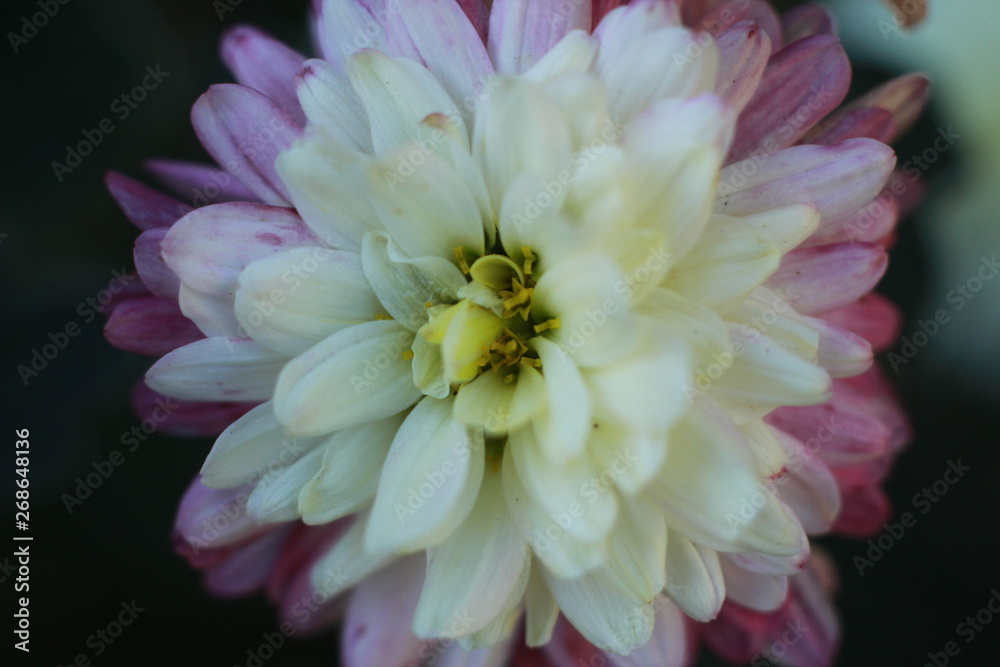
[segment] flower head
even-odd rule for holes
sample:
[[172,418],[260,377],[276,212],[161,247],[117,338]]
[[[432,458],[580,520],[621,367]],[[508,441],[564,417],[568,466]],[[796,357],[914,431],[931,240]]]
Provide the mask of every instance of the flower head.
[[[253,545],[262,577],[290,544],[305,540],[294,561],[304,574],[280,589],[317,591],[325,603],[358,583],[359,614],[392,585],[404,590],[400,619],[421,640],[503,652],[522,623],[529,646],[577,633],[611,655],[653,650],[667,634],[683,645],[685,623],[804,605],[799,595],[811,535],[854,525],[842,489],[874,490],[906,434],[887,399],[880,413],[857,397],[874,384],[871,349],[894,337],[892,311],[869,293],[886,267],[883,240],[896,220],[895,198],[873,212],[896,160],[887,142],[910,122],[926,88],[918,76],[894,82],[832,116],[845,95],[850,69],[824,12],[808,7],[780,22],[766,4],[641,0],[613,9],[611,3],[527,1],[382,3],[328,0],[319,5],[315,24],[324,59],[308,60],[246,27],[228,34],[223,53],[242,85],[215,85],[193,108],[194,127],[211,155],[241,182],[233,202],[205,206],[140,236],[136,266],[182,343],[152,367],[146,381],[157,392],[188,401],[222,402],[246,414],[225,428],[209,455],[179,526],[183,549],[226,561],[236,544]],[[195,544],[199,511],[242,493],[245,507],[220,542]],[[170,207],[132,182],[111,180],[120,199]],[[845,432],[835,419],[851,413],[879,433]],[[124,324],[118,310],[108,330],[126,331],[146,310]],[[160,165],[188,179],[192,168]]]

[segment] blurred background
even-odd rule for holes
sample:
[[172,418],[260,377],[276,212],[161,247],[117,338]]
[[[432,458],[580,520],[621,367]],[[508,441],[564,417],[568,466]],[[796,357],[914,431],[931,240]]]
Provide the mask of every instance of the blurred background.
[[[204,593],[198,575],[173,553],[169,537],[176,503],[212,443],[153,435],[140,443],[82,504],[68,511],[63,499],[139,423],[127,404],[131,387],[151,361],[110,348],[102,336],[103,317],[92,317],[88,302],[130,268],[135,231],[103,188],[102,173],[111,168],[142,179],[140,161],[152,155],[199,161],[205,157],[188,122],[189,106],[211,83],[231,80],[216,52],[221,31],[238,23],[253,23],[309,54],[305,0],[70,0],[34,35],[24,29],[23,18],[39,11],[38,0],[6,0],[2,9],[5,92],[0,269],[7,306],[3,320],[2,415],[11,466],[2,471],[4,500],[13,496],[13,430],[31,430],[32,638],[30,659],[8,647],[16,664],[67,665],[84,652],[98,665],[246,665],[248,651],[276,628],[274,611],[262,597],[223,602]],[[930,148],[941,130],[958,137],[947,152],[938,153],[921,178],[928,194],[918,211],[901,225],[889,273],[880,289],[905,309],[904,337],[944,307],[951,321],[890,374],[913,418],[916,436],[888,483],[897,511],[914,511],[914,496],[940,479],[952,461],[971,467],[863,577],[851,562],[868,548],[863,542],[825,540],[841,567],[842,665],[924,665],[950,641],[959,642],[960,653],[949,665],[1000,665],[1000,621],[982,627],[968,644],[955,626],[984,607],[1000,583],[997,552],[1000,398],[1000,280],[987,282],[958,311],[949,296],[1000,250],[1000,128],[997,124],[1000,6],[995,0],[933,1],[927,20],[913,31],[902,31],[887,8],[874,0],[831,0],[847,50],[856,64],[854,93],[903,72],[922,70],[933,78],[933,103],[922,122],[896,145],[902,163]],[[291,642],[265,665],[336,665],[336,637],[334,633]],[[52,161],[66,162],[66,144],[76,144],[108,117],[115,127],[71,172],[54,173]],[[17,368],[73,323],[80,329],[26,386]],[[93,636],[133,601],[142,609],[133,625],[96,655]],[[142,81],[148,66],[169,74],[128,116],[113,102]],[[0,549],[0,585],[7,601],[15,598],[8,546]],[[4,526],[13,526],[9,502],[0,503]]]

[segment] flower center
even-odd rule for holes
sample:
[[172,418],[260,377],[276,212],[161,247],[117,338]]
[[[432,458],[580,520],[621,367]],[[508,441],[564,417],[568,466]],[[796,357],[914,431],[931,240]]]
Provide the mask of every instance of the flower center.
[[531,301],[535,283],[533,273],[537,258],[530,248],[522,248],[524,260],[519,264],[507,255],[497,253],[482,256],[469,265],[462,247],[455,248],[456,262],[470,282],[458,293],[462,300],[452,305],[429,305],[429,321],[418,332],[427,342],[440,346],[445,379],[455,390],[487,371],[499,372],[507,384],[515,381],[521,364],[540,368],[542,362],[528,344],[530,339],[545,331],[559,327],[558,318],[537,323],[531,312]]

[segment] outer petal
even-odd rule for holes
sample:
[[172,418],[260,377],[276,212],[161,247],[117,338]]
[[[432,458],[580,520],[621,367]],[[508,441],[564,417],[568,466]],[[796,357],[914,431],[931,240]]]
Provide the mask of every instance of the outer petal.
[[305,118],[293,88],[293,78],[302,66],[306,58],[258,29],[248,26],[239,25],[227,31],[221,45],[222,59],[233,73],[239,83],[264,93],[299,124],[304,124]]
[[194,342],[166,355],[149,370],[146,376],[147,384],[154,390],[171,397],[188,400],[217,401],[264,401],[271,397],[279,373],[287,359],[249,340],[216,337]]
[[568,33],[575,29],[590,31],[592,10],[590,0],[584,0],[567,4],[557,0],[497,0],[491,7],[488,52],[498,72],[504,74],[520,74],[528,70]]
[[248,87],[232,84],[216,84],[198,99],[192,110],[192,121],[201,142],[217,162],[242,181],[264,202],[273,205],[286,205],[289,200],[288,192],[275,170],[274,165],[277,154],[288,148],[302,130],[290,116],[262,93]]
[[162,242],[162,254],[167,264],[186,286],[209,295],[234,297],[239,273],[255,260],[295,248],[321,245],[293,210],[244,202],[211,205],[194,211],[175,224]]
[[169,227],[188,210],[182,202],[161,193],[141,183],[116,172],[108,172],[105,176],[105,182],[109,190],[127,217],[142,231],[160,227]]
[[769,63],[755,95],[741,114],[736,139],[730,153],[730,161],[734,162],[756,153],[770,153],[793,144],[821,119],[840,104],[847,92],[850,78],[850,64],[838,40],[827,35],[815,35],[792,44],[775,54]]

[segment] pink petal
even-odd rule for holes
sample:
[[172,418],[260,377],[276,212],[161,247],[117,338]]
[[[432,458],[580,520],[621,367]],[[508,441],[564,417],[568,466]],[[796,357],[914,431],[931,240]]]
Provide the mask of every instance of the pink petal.
[[874,198],[882,189],[895,163],[895,155],[889,147],[871,139],[851,139],[832,146],[798,146],[751,158],[725,168],[721,173],[715,212],[742,216],[799,203],[813,203],[824,220],[837,220],[849,215]]
[[847,241],[881,242],[893,232],[900,218],[900,206],[898,200],[889,190],[884,188],[880,194],[867,203],[845,217],[824,220],[816,231],[804,244],[814,245]]
[[[822,586],[822,581],[814,567],[810,566],[791,579],[791,588],[785,626],[793,631],[800,629],[796,634],[801,641],[786,643],[787,652],[781,660],[792,667],[823,667],[833,664],[840,638],[839,621],[828,594]],[[780,639],[775,635],[774,640]]]
[[786,254],[777,272],[767,281],[767,285],[782,294],[800,313],[810,315],[832,310],[853,302],[872,289],[881,278],[887,267],[887,256],[883,247],[869,243],[840,243],[798,249]]
[[161,252],[161,245],[168,231],[166,228],[155,228],[141,234],[136,240],[133,255],[137,272],[140,278],[153,294],[162,298],[171,298],[176,299],[179,291],[180,281],[170,268],[166,265]]
[[268,595],[273,600],[283,599],[288,588],[295,585],[295,579],[302,570],[311,570],[313,564],[319,556],[327,552],[351,524],[351,519],[343,519],[318,526],[309,526],[299,522],[294,533],[290,538],[278,561],[272,570],[268,583]]
[[740,112],[752,98],[764,73],[772,49],[770,39],[757,25],[751,22],[740,22],[718,36],[716,40],[720,51],[720,66],[717,80],[716,93],[733,107],[736,112]]
[[490,16],[490,9],[486,0],[456,0],[481,38],[484,43],[487,41]]
[[919,117],[928,102],[930,94],[930,82],[927,76],[920,74],[909,74],[901,76],[873,89],[850,104],[846,109],[881,109],[890,113],[894,119],[895,131],[886,141],[891,141],[906,132]]
[[815,35],[791,44],[775,54],[770,61],[755,95],[744,110],[737,127],[736,140],[730,152],[729,163],[756,153],[770,153],[794,144],[815,124],[840,104],[847,92],[850,79],[850,64],[838,40],[827,35]]
[[153,428],[172,435],[186,437],[198,437],[217,436],[256,405],[255,403],[207,402],[182,401],[169,398],[150,389],[143,380],[136,384],[132,394],[132,406],[139,417]]
[[202,144],[217,162],[240,180],[264,202],[273,205],[287,205],[289,199],[287,190],[277,174],[274,163],[278,154],[289,147],[294,139],[301,135],[301,128],[279,107],[265,95],[251,88],[235,84],[216,84],[199,98],[192,110],[192,123]]
[[237,545],[268,530],[260,527],[246,514],[246,504],[252,488],[248,486],[231,489],[212,489],[203,485],[198,476],[189,486],[180,503],[174,526],[174,540],[176,550],[196,567],[206,567],[216,563],[227,554],[225,548]]
[[715,7],[702,16],[699,20],[690,25],[696,29],[706,30],[716,37],[737,23],[744,21],[751,21],[766,33],[775,51],[781,47],[782,41],[780,22],[778,16],[769,3],[762,0],[742,0],[738,2],[717,2]]
[[387,52],[386,20],[389,14],[385,0],[313,0],[312,20],[314,33],[324,59],[329,62],[337,69],[343,71],[346,57],[364,48],[373,48],[383,52]]
[[876,293],[869,293],[852,303],[837,309],[823,313],[821,317],[832,324],[852,332],[866,339],[870,344],[875,352],[884,352],[898,340],[902,324],[902,316],[898,309],[892,302]]
[[808,446],[796,438],[777,432],[788,458],[786,472],[772,481],[781,498],[793,511],[807,533],[813,535],[827,532],[840,512],[841,506],[840,492],[836,480],[825,463],[811,451]]
[[878,365],[874,366],[861,375],[839,381],[866,402],[869,407],[890,430],[889,448],[893,452],[898,452],[906,445],[912,436],[912,430],[906,413],[900,405],[893,388]]
[[592,0],[592,27],[596,27],[608,13],[627,2],[627,0]]
[[890,520],[892,513],[892,506],[887,496],[878,485],[859,485],[843,488],[842,495],[844,500],[842,511],[833,526],[833,531],[851,538],[858,539],[868,538],[877,534],[883,530],[883,524]]
[[417,655],[423,641],[414,635],[410,628],[424,578],[425,559],[422,554],[401,559],[381,572],[365,580],[356,587],[350,600],[343,635],[342,656],[344,667],[368,667],[382,664],[386,667],[405,667],[417,661]]
[[896,134],[895,120],[890,112],[884,109],[872,108],[850,110],[836,114],[817,126],[803,139],[803,143],[826,145],[834,144],[847,139],[862,137],[868,137],[887,144]]
[[389,13],[389,55],[408,57],[422,63],[439,81],[470,121],[476,95],[494,72],[486,47],[475,28],[454,0],[425,0],[419,3],[404,2],[398,3],[398,11]]
[[805,444],[806,449],[815,454],[832,467],[842,467],[872,460],[885,454],[889,448],[890,430],[874,412],[845,389],[843,383],[835,383],[832,398],[822,405],[798,407],[782,407],[769,414],[766,419],[769,424]]
[[684,614],[672,603],[661,596],[654,601],[655,609],[655,622],[652,637],[647,644],[635,650],[626,657],[605,653],[609,665],[616,667],[645,667],[654,665],[658,667],[683,667],[689,664],[696,652],[689,635]]
[[166,159],[154,159],[144,162],[144,168],[151,174],[167,189],[186,200],[185,214],[194,208],[214,203],[233,201],[257,201],[256,195],[239,180],[223,169],[209,165]]
[[508,74],[519,74],[529,69],[570,31],[577,28],[590,32],[592,15],[589,2],[577,2],[567,3],[563,0],[494,0],[490,16],[488,51],[497,72]]
[[304,125],[305,117],[294,90],[293,79],[307,58],[262,31],[252,27],[240,25],[226,31],[221,44],[221,56],[226,65],[233,73],[239,83],[257,90],[266,95],[298,123]]
[[105,336],[112,345],[126,351],[153,356],[160,356],[189,343],[204,337],[192,322],[183,316],[176,301],[152,296],[143,296],[129,299],[121,303],[110,316],[104,330]]
[[162,242],[162,254],[167,264],[180,278],[185,285],[209,295],[230,296],[235,293],[239,273],[253,261],[294,248],[323,245],[293,210],[245,202],[232,202],[213,205],[197,209],[176,223]]
[[833,36],[837,35],[835,20],[826,8],[819,5],[807,4],[793,8],[783,15],[782,20],[784,42],[788,44],[813,35],[828,35]]
[[113,171],[105,173],[105,182],[110,192],[130,221],[143,231],[159,227],[168,227],[187,212],[182,202],[159,192],[135,180]]
[[204,581],[206,588],[215,595],[222,597],[234,597],[247,595],[256,591],[263,587],[272,568],[281,552],[294,524],[283,524],[232,550],[223,560],[206,571]]
[[821,319],[807,318],[809,325],[820,333],[817,362],[835,378],[849,377],[863,372],[869,368],[874,360],[870,344],[863,338],[853,333]]

